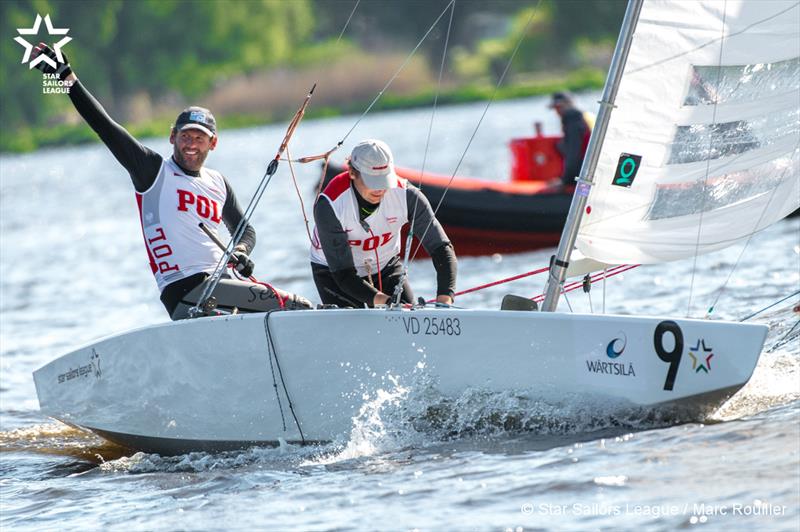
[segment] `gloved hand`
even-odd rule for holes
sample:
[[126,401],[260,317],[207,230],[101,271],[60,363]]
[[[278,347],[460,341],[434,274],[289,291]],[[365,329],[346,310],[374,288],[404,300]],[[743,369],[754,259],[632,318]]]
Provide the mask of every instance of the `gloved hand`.
[[247,278],[251,276],[254,270],[254,263],[244,251],[234,251],[231,256],[230,260],[234,265],[235,270],[243,276]]
[[291,294],[289,297],[285,298],[284,302],[286,310],[306,310],[314,308],[313,304],[306,298],[297,294]]
[[41,54],[43,54],[51,59],[58,66],[54,69],[51,65],[44,61],[38,63],[35,68],[47,74],[57,74],[60,80],[66,79],[72,72],[67,56],[62,51],[61,54],[63,62],[58,61],[55,51],[46,44],[41,42],[33,49],[32,56],[34,59]]

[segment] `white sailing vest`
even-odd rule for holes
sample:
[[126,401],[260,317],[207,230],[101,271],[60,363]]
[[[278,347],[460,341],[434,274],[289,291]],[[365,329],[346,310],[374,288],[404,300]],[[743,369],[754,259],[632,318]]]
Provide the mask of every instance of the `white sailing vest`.
[[218,231],[227,194],[226,186],[222,175],[214,170],[201,168],[199,178],[187,175],[169,158],[163,161],[159,173],[151,187],[143,193],[136,193],[143,233],[151,268],[160,291],[171,283],[200,272],[213,272],[223,253],[199,227],[200,221],[214,232]]
[[[358,276],[374,275],[387,264],[390,259],[399,254],[401,249],[400,234],[401,229],[408,221],[406,180],[399,178],[397,187],[386,191],[377,209],[364,220],[369,229],[363,227],[360,220],[358,203],[350,183],[349,174],[344,173],[337,176],[330,182],[321,195],[329,201],[337,218],[346,232]],[[310,253],[311,262],[323,265],[328,265],[315,228]]]

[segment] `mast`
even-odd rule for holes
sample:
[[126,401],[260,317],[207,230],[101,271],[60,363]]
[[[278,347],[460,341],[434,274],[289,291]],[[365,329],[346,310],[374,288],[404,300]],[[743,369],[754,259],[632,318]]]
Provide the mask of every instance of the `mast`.
[[560,293],[565,279],[571,252],[575,244],[580,223],[594,179],[594,175],[622,75],[627,59],[637,21],[644,0],[629,0],[606,82],[595,127],[592,132],[570,207],[565,226],[562,233],[557,253],[550,267],[542,311],[552,312],[556,310]]

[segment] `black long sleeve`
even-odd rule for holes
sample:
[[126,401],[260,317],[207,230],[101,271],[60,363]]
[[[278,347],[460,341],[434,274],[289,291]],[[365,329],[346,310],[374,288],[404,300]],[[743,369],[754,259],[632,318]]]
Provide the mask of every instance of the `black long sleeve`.
[[144,192],[153,184],[157,176],[163,160],[162,156],[144,146],[122,127],[111,118],[97,101],[77,79],[70,89],[69,96],[78,112],[109,149],[116,159],[129,173],[135,188],[138,192]]
[[374,297],[378,292],[378,289],[369,284],[362,278],[358,276],[356,268],[352,267],[347,269],[334,272],[331,273],[338,286],[345,294],[359,302],[364,303],[369,307],[373,307]]
[[579,174],[583,160],[583,147],[585,136],[588,132],[588,126],[585,121],[581,112],[575,109],[566,110],[562,118],[563,139],[562,144],[562,154],[564,158],[564,168],[562,173],[561,180],[564,185],[574,185],[574,180]]
[[453,298],[455,293],[457,270],[457,262],[454,250],[451,243],[445,243],[431,253],[432,262],[436,272],[437,280],[437,296],[442,295],[447,295]]
[[423,247],[431,257],[437,276],[437,295],[448,295],[452,298],[455,292],[457,269],[457,262],[455,252],[443,228],[435,216],[429,201],[418,189],[409,183],[407,193],[408,217],[411,221],[413,230],[416,237],[421,239]]

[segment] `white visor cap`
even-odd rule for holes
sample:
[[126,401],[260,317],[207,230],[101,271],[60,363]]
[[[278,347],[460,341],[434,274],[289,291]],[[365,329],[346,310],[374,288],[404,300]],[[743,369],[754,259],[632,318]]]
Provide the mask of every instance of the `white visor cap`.
[[378,190],[383,190],[397,187],[398,177],[395,171],[392,152],[385,142],[374,139],[368,139],[360,142],[352,149],[350,162],[359,173],[365,184],[369,189]]

